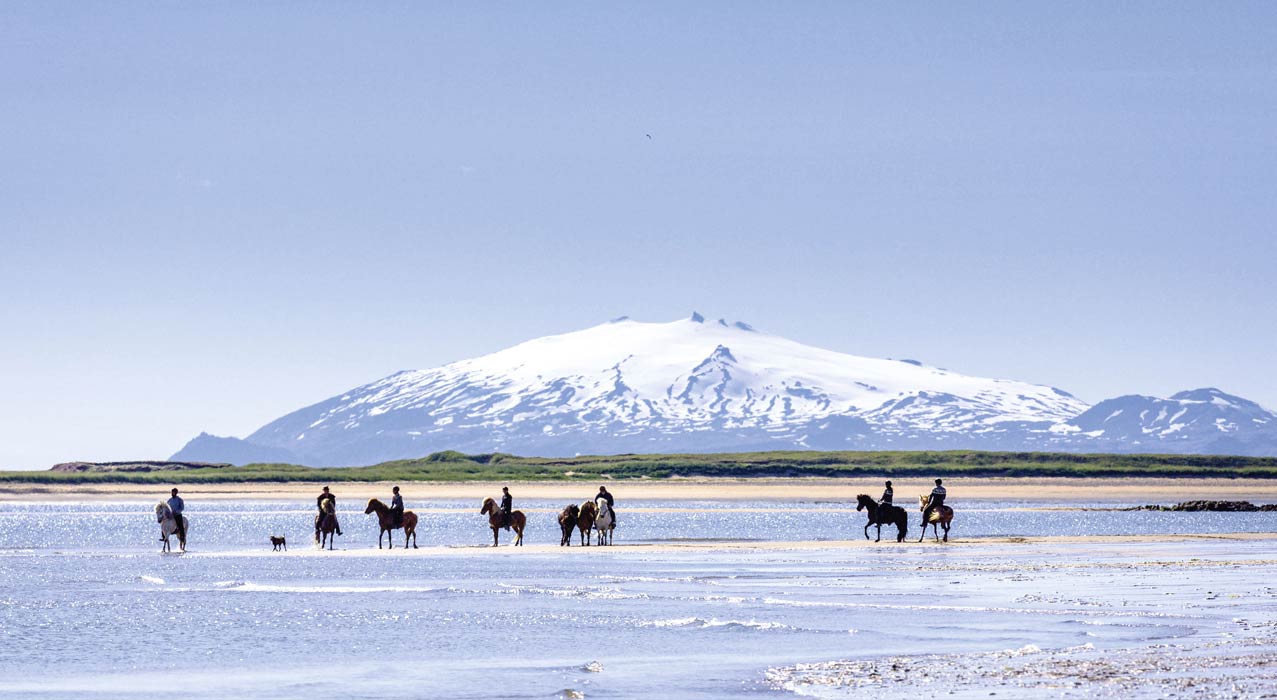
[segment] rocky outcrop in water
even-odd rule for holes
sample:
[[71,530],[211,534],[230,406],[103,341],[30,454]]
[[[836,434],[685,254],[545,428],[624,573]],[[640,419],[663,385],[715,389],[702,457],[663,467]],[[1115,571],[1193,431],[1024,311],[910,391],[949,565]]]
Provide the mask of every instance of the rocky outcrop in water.
[[1194,501],[1182,502],[1171,506],[1159,505],[1147,505],[1139,507],[1138,510],[1195,512],[1203,511],[1218,512],[1244,512],[1277,511],[1277,504],[1256,505],[1248,501],[1231,501],[1195,500]]

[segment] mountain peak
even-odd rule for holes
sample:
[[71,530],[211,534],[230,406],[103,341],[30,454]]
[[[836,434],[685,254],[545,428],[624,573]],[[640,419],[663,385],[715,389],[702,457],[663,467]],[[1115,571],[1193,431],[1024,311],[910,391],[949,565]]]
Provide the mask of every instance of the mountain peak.
[[800,449],[993,449],[1016,450],[1277,452],[1277,416],[1213,388],[1182,392],[1173,400],[1134,396],[1110,400],[1089,409],[1086,403],[1051,387],[934,370],[917,362],[861,357],[805,345],[725,318],[709,322],[697,311],[685,320],[651,323],[626,320],[532,340],[486,355],[435,368],[392,375],[283,416],[242,440],[201,436],[179,454],[205,461],[288,461],[318,465],[353,465],[413,457],[447,449],[478,453],[499,451],[539,456],[595,454]]

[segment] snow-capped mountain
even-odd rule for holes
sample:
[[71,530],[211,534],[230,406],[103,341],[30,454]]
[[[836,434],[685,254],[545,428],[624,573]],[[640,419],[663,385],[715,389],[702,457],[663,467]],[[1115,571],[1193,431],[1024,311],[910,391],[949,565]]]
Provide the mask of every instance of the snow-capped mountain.
[[1277,416],[1254,402],[1227,394],[1214,387],[1176,393],[1168,399],[1137,395],[1129,395],[1103,401],[1066,423],[1067,427],[1099,449],[1118,452],[1151,451],[1242,454],[1273,454],[1273,445],[1277,444]]
[[[1015,381],[971,377],[910,360],[873,359],[819,349],[759,331],[742,322],[709,321],[697,314],[672,323],[643,323],[624,318],[581,331],[532,340],[492,354],[431,369],[401,372],[277,419],[243,440],[200,435],[173,457],[187,460],[243,462],[288,460],[313,465],[367,464],[448,449],[548,456],[613,453],[790,449],[1097,449],[1100,443],[1137,451],[1147,443],[1122,442],[1117,436],[1127,425],[1098,426],[1087,404],[1059,389]],[[1256,408],[1256,416],[1274,417],[1251,403],[1220,393],[1216,399]],[[1220,432],[1237,422],[1211,422]]]

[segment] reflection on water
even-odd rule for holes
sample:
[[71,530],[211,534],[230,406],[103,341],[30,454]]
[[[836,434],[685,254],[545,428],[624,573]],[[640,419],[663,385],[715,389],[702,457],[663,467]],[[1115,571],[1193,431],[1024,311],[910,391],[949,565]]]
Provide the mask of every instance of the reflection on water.
[[[292,548],[308,549],[309,511],[291,503],[191,502],[192,555],[161,557],[149,503],[0,504],[0,697],[132,698],[151,691],[191,698],[291,698],[312,695],[376,698],[605,697],[781,697],[787,694],[766,682],[766,670],[798,663],[928,652],[957,654],[1092,644],[1099,649],[1232,634],[1241,620],[1272,620],[1270,542],[1205,541],[1144,548],[1116,545],[988,545],[970,548],[877,546],[858,549],[689,551],[553,548],[521,553],[483,548],[369,557],[273,555],[266,535],[286,533]],[[864,517],[827,504],[646,502],[622,510],[617,542],[686,539],[792,540],[859,537]],[[1021,511],[982,502],[964,510],[960,507],[954,536],[1273,530],[1277,514]],[[420,503],[422,545],[485,545],[491,536],[472,503]],[[376,531],[371,516],[347,511],[341,549],[375,549]],[[529,542],[558,543],[551,503],[523,502],[530,513]]]

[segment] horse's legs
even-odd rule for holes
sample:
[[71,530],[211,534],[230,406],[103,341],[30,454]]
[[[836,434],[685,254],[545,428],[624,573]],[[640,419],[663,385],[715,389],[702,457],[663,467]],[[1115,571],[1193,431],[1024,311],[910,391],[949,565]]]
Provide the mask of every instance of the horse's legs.
[[944,528],[945,534],[943,540],[945,542],[947,542],[950,528],[950,524],[948,522],[944,522]]
[[498,528],[494,527],[492,529],[494,541],[492,546],[497,548],[498,544]]
[[[385,532],[387,540],[387,544],[389,549],[393,549],[393,529],[386,529]],[[379,538],[380,541],[380,535]]]

